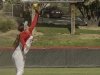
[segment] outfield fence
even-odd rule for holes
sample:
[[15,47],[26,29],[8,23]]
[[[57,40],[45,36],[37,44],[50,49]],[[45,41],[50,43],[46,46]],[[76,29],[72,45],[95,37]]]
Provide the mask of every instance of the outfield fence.
[[[26,62],[25,67],[100,67],[100,47],[31,47],[31,48],[26,57]],[[14,67],[12,60],[12,55],[13,51],[14,51],[12,47],[7,47],[5,48],[0,48],[0,67]]]

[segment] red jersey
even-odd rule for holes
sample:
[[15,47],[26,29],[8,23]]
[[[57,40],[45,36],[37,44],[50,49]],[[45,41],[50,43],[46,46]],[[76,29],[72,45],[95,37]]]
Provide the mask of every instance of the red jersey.
[[36,25],[37,24],[38,14],[36,13],[33,21],[29,28],[29,32],[25,31],[22,31],[20,34],[20,40],[23,46],[26,45],[26,42],[28,38],[32,35],[32,31]]

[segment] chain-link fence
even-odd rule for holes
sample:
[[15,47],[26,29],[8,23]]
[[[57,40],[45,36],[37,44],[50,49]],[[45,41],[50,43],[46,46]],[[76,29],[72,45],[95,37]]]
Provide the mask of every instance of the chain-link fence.
[[2,15],[6,15],[14,17],[20,17],[23,11],[23,6],[20,4],[3,4],[3,8],[2,13],[0,13]]
[[[52,47],[47,48],[43,47],[45,48],[41,48],[37,47],[39,48],[31,48],[26,57],[26,62],[25,67],[100,67],[100,48],[85,47],[81,48],[75,47],[54,47],[56,48]],[[12,57],[13,49],[11,48],[0,48],[0,67],[12,67],[14,66],[12,61]]]

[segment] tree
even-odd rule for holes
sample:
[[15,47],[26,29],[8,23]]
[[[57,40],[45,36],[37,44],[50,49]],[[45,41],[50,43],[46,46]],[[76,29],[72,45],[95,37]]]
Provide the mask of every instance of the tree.
[[19,0],[6,0],[6,2],[9,2],[11,4],[17,3],[21,1]]
[[76,7],[78,8],[82,15],[84,19],[84,21],[87,26],[91,26],[95,27],[99,25],[100,21],[100,17],[99,19],[100,15],[100,0],[84,0],[84,2],[78,3],[76,3]]
[[0,11],[3,7],[3,3],[2,0],[0,0]]

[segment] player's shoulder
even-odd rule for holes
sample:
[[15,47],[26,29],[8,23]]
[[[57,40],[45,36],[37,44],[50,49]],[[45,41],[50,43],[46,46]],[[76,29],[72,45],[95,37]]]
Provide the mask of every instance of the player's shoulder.
[[25,29],[24,31],[20,32],[22,33],[26,33]]
[[25,31],[23,31],[19,34],[23,35],[21,34],[25,35],[28,33]]

